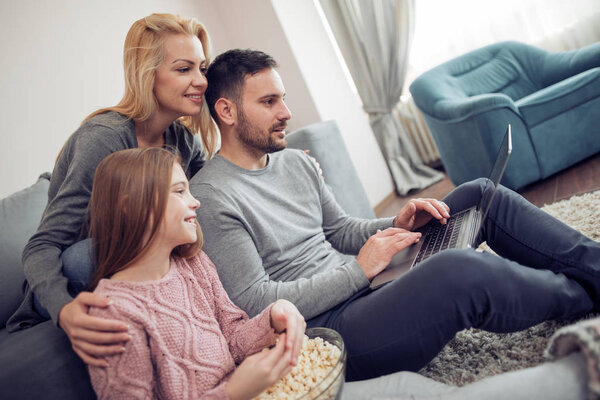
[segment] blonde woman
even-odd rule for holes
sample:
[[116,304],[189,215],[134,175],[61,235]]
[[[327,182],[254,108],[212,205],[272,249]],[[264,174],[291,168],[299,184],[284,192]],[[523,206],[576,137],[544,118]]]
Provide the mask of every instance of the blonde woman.
[[121,101],[115,106],[98,110],[85,119],[80,127],[68,139],[59,155],[53,171],[48,194],[48,204],[38,229],[24,249],[23,262],[27,283],[25,300],[8,322],[8,329],[12,331],[31,326],[49,317],[66,332],[76,353],[88,364],[105,365],[104,357],[123,351],[122,342],[129,340],[126,325],[120,322],[87,315],[89,306],[106,307],[109,299],[90,293],[82,293],[75,296],[68,288],[68,278],[64,275],[61,254],[81,238],[96,168],[107,155],[119,150],[140,147],[161,147],[175,149],[181,157],[181,164],[187,176],[191,177],[203,166],[205,159],[214,153],[217,133],[213,127],[203,97],[208,83],[204,75],[209,62],[209,42],[207,32],[197,20],[168,14],[153,14],[135,22],[128,32],[124,47],[125,93]]

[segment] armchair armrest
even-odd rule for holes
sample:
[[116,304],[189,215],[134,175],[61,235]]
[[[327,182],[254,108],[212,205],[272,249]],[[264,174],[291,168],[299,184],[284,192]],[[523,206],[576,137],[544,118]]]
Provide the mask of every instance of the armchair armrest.
[[486,93],[464,98],[444,99],[435,104],[433,108],[435,112],[436,118],[441,119],[447,122],[459,122],[493,110],[503,109],[507,109],[519,115],[519,111],[513,100],[507,95],[500,93]]
[[534,93],[519,100],[515,103],[530,129],[545,121],[568,111],[600,95],[600,68],[594,68],[559,82]]

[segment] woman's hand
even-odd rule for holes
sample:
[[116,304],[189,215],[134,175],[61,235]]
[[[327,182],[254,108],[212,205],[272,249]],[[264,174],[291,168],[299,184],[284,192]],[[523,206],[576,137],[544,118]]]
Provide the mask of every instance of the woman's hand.
[[444,202],[434,199],[423,199],[419,198],[410,200],[400,211],[395,218],[393,223],[395,228],[400,228],[412,231],[421,227],[434,218],[438,219],[442,224],[446,224],[447,220],[450,216],[449,212],[450,208]]
[[131,339],[127,332],[128,328],[126,324],[116,320],[112,320],[91,316],[86,313],[91,306],[104,308],[109,305],[109,299],[90,292],[81,292],[77,297],[63,307],[59,314],[59,325],[69,337],[73,349],[86,364],[101,367],[109,366],[104,357],[124,352],[123,343]]
[[272,305],[270,313],[271,325],[277,334],[285,331],[286,337],[285,349],[292,351],[292,365],[296,365],[303,341],[306,324],[304,318],[292,303],[283,299],[279,299]]
[[231,400],[241,400],[250,399],[258,395],[267,388],[271,386],[288,373],[292,368],[292,351],[286,348],[287,339],[285,334],[281,334],[277,343],[273,349],[264,349],[260,352],[246,358],[239,366],[232,375],[226,386],[226,393]]
[[314,157],[310,156],[310,150],[306,149],[308,150],[304,150],[305,154],[307,154],[310,160],[312,161],[316,168],[322,180],[324,181],[323,172],[318,161]]

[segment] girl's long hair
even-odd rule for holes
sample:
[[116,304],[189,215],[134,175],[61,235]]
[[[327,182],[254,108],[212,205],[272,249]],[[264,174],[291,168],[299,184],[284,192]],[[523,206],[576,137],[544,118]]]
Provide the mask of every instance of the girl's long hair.
[[[164,44],[168,34],[185,34],[198,37],[202,45],[207,65],[210,63],[209,49],[210,45],[208,34],[203,25],[194,18],[185,18],[177,15],[167,14],[152,14],[133,23],[126,37],[124,47],[124,54],[125,92],[120,102],[115,106],[99,109],[88,116],[83,122],[97,115],[110,111],[115,111],[135,120],[144,121],[150,118],[157,110],[158,104],[153,92],[156,70],[165,57],[165,51]],[[209,158],[215,153],[218,142],[218,134],[205,101],[203,101],[200,115],[187,116],[180,118],[181,122],[189,128],[191,132],[195,134],[200,133],[204,147]]]
[[[169,194],[173,167],[180,161],[178,156],[165,149],[150,147],[123,150],[110,154],[98,165],[95,175],[89,209],[89,235],[93,240],[97,261],[97,268],[89,290],[94,290],[100,280],[126,268],[140,258],[155,241],[166,207]],[[196,255],[201,248],[203,241],[202,233],[197,223],[197,242],[176,247],[172,254],[187,258]]]

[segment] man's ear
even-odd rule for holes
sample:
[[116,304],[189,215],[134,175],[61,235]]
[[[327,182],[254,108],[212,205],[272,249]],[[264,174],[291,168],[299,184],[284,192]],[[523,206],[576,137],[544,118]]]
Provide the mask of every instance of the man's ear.
[[237,121],[237,111],[236,104],[228,99],[224,98],[219,98],[216,102],[214,106],[215,111],[222,123],[226,125],[230,126],[234,125]]

